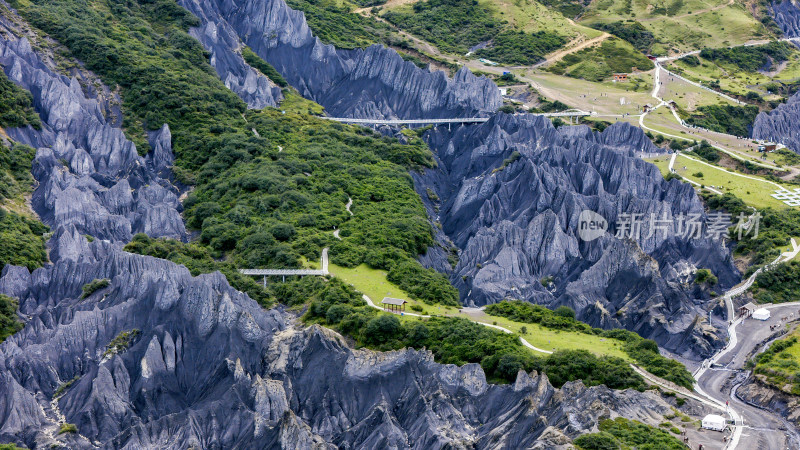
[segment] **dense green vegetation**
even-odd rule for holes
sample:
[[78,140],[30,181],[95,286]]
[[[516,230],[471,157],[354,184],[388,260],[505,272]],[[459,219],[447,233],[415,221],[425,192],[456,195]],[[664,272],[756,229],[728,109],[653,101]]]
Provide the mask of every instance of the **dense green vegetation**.
[[718,279],[710,270],[705,268],[696,269],[694,282],[697,284],[706,284],[712,286],[718,284]]
[[574,444],[581,450],[607,450],[626,449],[649,450],[679,450],[687,448],[680,440],[663,430],[636,421],[618,417],[619,418],[602,420],[598,425],[600,432],[580,436],[574,440]]
[[730,48],[707,48],[702,50],[700,54],[702,58],[716,62],[722,62],[729,63],[743,70],[751,72],[755,72],[767,66],[771,62],[775,64],[788,60],[794,48],[790,43],[773,41],[767,44],[759,46],[742,46]]
[[107,344],[106,349],[103,355],[104,357],[113,355],[127,350],[133,342],[141,333],[139,329],[133,329],[129,331],[122,331],[111,341]]
[[8,264],[28,267],[31,271],[43,265],[48,260],[47,256],[44,235],[50,230],[39,221],[14,212],[8,212],[0,206],[0,246],[0,268]]
[[530,323],[535,323],[547,328],[568,331],[575,331],[611,339],[617,339],[624,342],[623,350],[640,365],[653,374],[673,382],[684,387],[691,388],[694,380],[691,375],[681,363],[660,355],[657,344],[653,340],[645,339],[633,332],[621,329],[607,330],[592,327],[575,319],[572,310],[566,309],[573,314],[568,314],[566,310],[559,309],[552,311],[542,306],[520,301],[504,301],[496,304],[488,305],[485,310],[487,314],[505,317],[517,322]]
[[610,77],[615,73],[630,73],[635,68],[642,70],[647,70],[652,67],[652,63],[647,57],[633,49],[625,42],[617,38],[608,38],[601,45],[584,49],[567,55],[562,60],[548,68],[552,73],[593,81],[601,81]]
[[498,20],[492,5],[473,0],[425,0],[413,4],[410,8],[388,11],[382,16],[395,25],[432,43],[445,52],[464,54],[472,47],[480,43],[490,41],[489,47],[476,51],[477,56],[488,58],[494,61],[509,64],[529,65],[540,61],[544,55],[564,45],[567,41],[561,36],[552,32],[542,31],[531,33],[511,30],[505,21]]
[[[758,237],[754,239],[752,234],[744,236],[738,241],[735,254],[752,256],[752,271],[756,267],[773,261],[781,252],[781,248],[789,247],[791,237],[800,236],[800,211],[793,209],[778,209],[768,208],[760,211],[761,216]],[[730,234],[734,239],[738,239],[738,233]],[[737,211],[734,215],[734,225],[737,221],[735,217],[739,214]],[[744,212],[749,215],[749,210]]]
[[398,38],[393,38],[390,27],[386,24],[360,14],[354,13],[348,3],[344,3],[333,0],[288,0],[287,4],[292,8],[304,12],[308,24],[315,36],[319,37],[323,42],[334,45],[339,48],[362,48],[377,43],[384,43],[390,45],[396,45],[400,42],[391,42]]
[[[11,143],[7,145],[0,139],[0,243],[0,270],[7,264],[20,265],[32,270],[44,264],[47,260],[45,241],[43,235],[50,230],[38,221],[16,211],[23,210],[24,196],[31,192],[34,180],[30,172],[35,150],[27,146]],[[0,69],[0,127],[16,127],[31,125],[37,128],[41,126],[38,115],[32,110],[32,96],[9,81]]]
[[0,127],[12,128],[30,125],[37,129],[41,129],[41,124],[39,116],[34,110],[32,106],[32,98],[30,93],[20,88],[8,79],[4,72],[0,68]]
[[64,423],[60,425],[59,430],[57,434],[72,433],[77,433],[77,428],[75,424],[69,423]]
[[724,105],[705,105],[697,108],[696,111],[692,112],[686,120],[687,123],[714,131],[745,137],[749,135],[754,121],[759,112],[759,108],[751,105],[744,106]]
[[[457,293],[444,276],[427,271],[413,259],[433,243],[432,230],[407,170],[433,166],[432,154],[418,136],[409,133],[406,144],[362,128],[324,121],[289,110],[248,111],[244,103],[224,86],[208,63],[201,45],[185,33],[188,27],[196,24],[196,18],[169,0],[141,1],[107,4],[70,0],[54,4],[44,0],[16,4],[22,15],[65,45],[110,86],[120,85],[128,135],[143,138],[145,129],[159,129],[165,121],[171,127],[176,161],[174,170],[179,181],[197,186],[184,203],[187,225],[201,232],[198,247],[205,247],[209,253],[165,243],[137,242],[130,250],[147,254],[166,253],[178,259],[200,258],[191,268],[201,271],[220,268],[208,262],[208,255],[226,267],[299,267],[304,259],[317,260],[323,247],[330,246],[332,261],[350,267],[363,263],[404,275],[403,287],[420,298],[440,296],[442,301],[456,303]],[[266,304],[266,295],[233,280],[235,284]],[[348,196],[353,197],[355,217],[350,218],[344,208]],[[334,242],[333,227],[341,227],[342,242]]]
[[580,379],[588,386],[603,384],[616,389],[632,388],[645,389],[647,384],[622,359],[608,356],[598,357],[585,350],[558,351],[544,358],[534,356],[522,346],[517,336],[489,328],[463,318],[433,317],[429,319],[401,321],[396,315],[386,314],[367,306],[357,291],[335,278],[328,280],[312,277],[273,285],[274,295],[292,306],[301,304],[309,298],[313,299],[304,318],[307,322],[324,324],[352,337],[358,345],[381,350],[399,349],[404,347],[425,348],[431,350],[439,362],[457,364],[480,363],[490,381],[509,382],[514,381],[519,370],[545,372],[554,386],[560,387],[566,382]]
[[29,147],[15,144],[9,147],[0,142],[0,240],[3,244],[0,248],[0,269],[7,264],[24,266],[31,270],[41,266],[46,262],[47,258],[44,235],[50,230],[40,222],[26,215],[5,209],[3,205],[10,202],[21,203],[23,196],[30,192],[33,184],[33,178],[30,173],[32,160],[36,151]]
[[523,65],[530,65],[541,61],[545,55],[563,46],[567,42],[562,36],[544,31],[530,33],[508,30],[500,33],[494,37],[490,46],[476,52],[476,56],[487,58],[491,60],[508,64]]
[[780,303],[784,302],[797,301],[800,296],[800,261],[793,260],[786,263],[780,264],[771,269],[764,271],[757,276],[753,287],[756,299],[760,302],[771,303]]
[[463,54],[467,52],[470,47],[482,42],[489,41],[505,29],[505,24],[496,18],[490,6],[480,3],[476,0],[426,0],[414,3],[410,10],[398,10],[388,11],[382,15],[386,20],[411,33],[418,36],[435,45],[442,51]]
[[614,35],[630,43],[636,49],[643,52],[648,52],[651,46],[654,44],[655,40],[653,33],[646,28],[639,22],[631,21],[622,22],[621,21],[607,23],[601,23],[595,26],[599,29]]
[[53,394],[53,398],[57,398],[63,395],[75,382],[79,380],[79,376],[77,375],[69,380],[59,385],[56,389]]
[[86,298],[93,294],[93,293],[105,288],[110,285],[110,279],[94,279],[94,280],[86,284],[82,288],[82,293],[81,298]]
[[755,364],[754,373],[760,378],[779,389],[794,395],[800,395],[800,344],[798,346],[797,331],[787,338],[773,342],[767,350],[758,355],[754,359]]
[[714,163],[718,162],[721,158],[720,152],[708,143],[707,141],[703,140],[700,144],[696,145],[690,153],[703,159],[709,162]]
[[31,172],[31,166],[35,153],[34,149],[25,145],[13,144],[10,147],[5,145],[0,140],[0,204],[5,200],[17,200],[31,191],[34,182]]
[[[758,211],[761,217],[758,223],[758,236],[754,238],[755,230],[748,232],[743,230],[741,240],[736,229],[739,215],[743,213],[747,216],[752,214],[752,210],[739,198],[732,194],[716,195],[706,192],[700,192],[709,210],[724,210],[731,214],[733,225],[730,229],[730,238],[737,242],[733,254],[749,259],[751,265],[746,275],[750,274],[757,268],[773,261],[790,243],[790,238],[800,236],[800,211],[793,209],[782,209],[766,208]],[[783,271],[792,271],[792,267],[780,269],[775,275],[775,279],[768,277],[762,278],[762,286],[770,286],[769,291],[765,288],[758,288],[759,283],[754,284],[755,294],[758,299],[763,302],[779,301],[783,294],[775,295],[784,289],[780,280],[786,275]]]
[[242,55],[245,61],[251,66],[258,70],[276,84],[281,87],[287,87],[288,83],[274,67],[255,54],[250,48],[245,46],[242,51]]
[[23,325],[19,320],[16,313],[17,312],[18,304],[13,298],[0,294],[0,343],[2,343],[5,339],[22,329]]
[[562,13],[565,17],[572,18],[578,17],[585,9],[590,2],[590,0],[539,0],[539,3],[554,9]]

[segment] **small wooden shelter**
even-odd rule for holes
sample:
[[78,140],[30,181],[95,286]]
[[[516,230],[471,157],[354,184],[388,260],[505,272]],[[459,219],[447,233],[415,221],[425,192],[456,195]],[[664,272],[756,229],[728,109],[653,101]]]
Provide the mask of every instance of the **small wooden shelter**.
[[383,304],[384,310],[388,310],[394,312],[398,312],[405,311],[405,305],[407,302],[406,300],[386,297],[380,302]]
[[756,309],[758,309],[756,305],[751,302],[748,302],[748,303],[744,305],[739,308],[739,315],[746,318],[751,316]]

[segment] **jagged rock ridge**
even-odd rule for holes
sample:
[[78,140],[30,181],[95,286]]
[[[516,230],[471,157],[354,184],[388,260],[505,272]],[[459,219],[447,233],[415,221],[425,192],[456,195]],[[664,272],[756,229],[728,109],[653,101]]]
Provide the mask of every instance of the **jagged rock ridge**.
[[[93,444],[108,448],[313,448],[440,448],[450,446],[525,448],[551,448],[550,438],[569,443],[568,438],[593,429],[599,417],[627,416],[655,424],[673,410],[657,394],[632,391],[615,392],[604,387],[587,388],[573,382],[556,391],[543,376],[520,374],[515,385],[489,385],[479,365],[456,366],[435,364],[429,351],[405,350],[386,353],[349,349],[338,335],[318,327],[295,331],[287,315],[275,309],[266,312],[244,294],[233,290],[219,273],[192,278],[186,269],[168,261],[125,253],[109,243],[94,241],[79,262],[64,260],[30,274],[24,268],[6,267],[0,280],[0,291],[20,297],[20,312],[30,319],[23,330],[0,345],[0,439],[43,448],[51,443],[59,415],[78,426],[79,434],[62,437],[71,448],[90,448]],[[116,335],[139,330],[129,348],[108,353],[106,346]],[[97,278],[110,278],[112,285],[81,300],[81,285]],[[78,378],[54,403],[50,400],[61,384]]]
[[[800,153],[800,136],[797,125],[800,120],[800,93],[794,93],[787,101],[771,111],[759,113],[754,122],[752,133],[753,138],[777,142],[785,145],[793,151]],[[781,1],[772,1],[771,6],[771,11],[774,19],[786,36],[791,38],[800,37],[800,7],[793,0],[785,0]]]
[[773,18],[779,26],[786,37],[792,38],[795,37],[800,37],[800,8],[794,0],[785,0],[773,1],[771,2],[771,10]]
[[[182,0],[180,4],[202,19],[205,28],[211,24],[221,30],[233,29],[245,44],[279,71],[303,96],[323,105],[331,116],[365,118],[424,118],[484,116],[496,110],[503,103],[499,91],[489,79],[475,76],[464,67],[450,80],[442,71],[432,72],[420,69],[412,63],[404,60],[393,50],[375,44],[367,49],[343,50],[325,44],[313,36],[302,12],[290,9],[283,0],[252,1]],[[227,75],[221,75],[224,81]]]
[[[696,267],[710,267],[720,278],[722,287],[734,284],[739,278],[726,248],[707,241],[691,243],[654,237],[635,244],[615,241],[581,245],[566,227],[574,225],[581,206],[591,206],[615,219],[617,212],[702,213],[702,205],[690,187],[666,184],[655,168],[633,158],[629,151],[658,151],[640,130],[622,126],[598,135],[584,127],[566,128],[557,135],[546,120],[494,119],[487,124],[459,129],[452,138],[434,132],[434,143],[447,167],[421,183],[419,191],[424,193],[430,183],[453,203],[437,215],[445,226],[439,240],[451,239],[463,252],[452,277],[466,302],[480,305],[510,297],[550,304],[566,303],[576,308],[589,323],[605,326],[625,326],[689,356],[707,353],[722,342],[697,316],[705,316],[702,301],[691,300],[696,293],[684,284]],[[403,60],[394,52],[375,45],[365,50],[343,51],[322,44],[311,32],[301,12],[292,10],[281,0],[226,2],[207,0],[181,3],[203,19],[234,28],[242,40],[281,72],[303,95],[324,105],[331,115],[355,117],[454,117],[492,112],[500,103],[495,85],[461,70],[451,82],[441,73],[431,74]],[[550,159],[530,158],[484,180],[517,146],[531,148]],[[443,251],[432,249],[422,262],[443,271],[450,271]],[[558,275],[563,283],[559,292],[549,292],[539,284],[540,277]],[[468,158],[475,152],[491,152],[486,158]],[[523,186],[530,176],[535,178],[540,186]],[[637,281],[629,284],[629,272]]]
[[[649,219],[652,212],[658,218],[703,213],[703,206],[689,185],[665,181],[656,167],[635,157],[633,151],[658,152],[640,129],[621,123],[595,134],[584,126],[555,129],[546,118],[523,114],[513,115],[497,114],[487,123],[450,132],[445,128],[430,131],[426,138],[441,160],[438,168],[416,178],[421,191],[431,187],[442,201],[438,213],[443,231],[462,252],[450,278],[468,304],[483,305],[509,298],[522,299],[550,306],[567,305],[576,310],[580,319],[595,326],[627,328],[654,339],[669,350],[691,357],[710,353],[714,347],[723,345],[715,331],[702,319],[706,314],[704,300],[694,300],[698,295],[690,278],[696,268],[709,268],[719,277],[721,290],[736,283],[739,278],[727,248],[719,241],[707,239],[683,239],[658,231],[649,237]],[[586,243],[577,236],[579,214],[586,209],[597,212],[613,224],[620,222],[620,213],[641,214],[643,235],[637,242],[606,236]],[[556,288],[542,286],[541,279],[553,277]]]
[[[8,130],[9,136],[16,141],[37,148],[32,173],[39,184],[32,197],[33,208],[45,223],[53,227],[56,234],[88,234],[95,237],[125,243],[138,231],[157,237],[185,238],[185,228],[179,213],[177,190],[157,173],[167,173],[173,159],[170,130],[166,125],[149,137],[152,150],[145,159],[139,156],[133,143],[126,139],[121,129],[108,122],[98,101],[86,96],[77,78],[70,78],[56,73],[34,52],[29,42],[11,21],[3,18],[0,27],[4,32],[0,41],[0,63],[8,78],[32,93],[34,105],[42,119],[42,130],[30,128]],[[56,238],[53,259],[63,255]],[[78,257],[81,250],[74,248],[71,257]]]
[[211,55],[210,62],[228,89],[236,93],[247,103],[249,108],[260,109],[268,106],[275,107],[283,98],[280,88],[268,78],[247,64],[242,57],[241,41],[235,33],[227,23],[208,19],[202,16],[203,11],[199,10],[192,11],[204,18],[201,26],[191,29],[190,34],[198,40]]
[[[65,445],[70,448],[306,448],[351,447],[437,448],[467,446],[477,448],[514,447],[555,448],[569,445],[569,438],[595,429],[598,418],[621,415],[657,424],[673,409],[655,394],[584,387],[573,382],[556,391],[544,376],[520,374],[514,386],[489,385],[479,365],[456,366],[435,364],[429,352],[409,350],[385,353],[349,349],[337,334],[317,327],[295,331],[291,317],[277,309],[265,311],[245,295],[231,288],[220,273],[192,277],[187,269],[171,262],[124,252],[119,247],[133,232],[184,237],[174,190],[167,181],[172,155],[168,127],[150,135],[152,153],[142,159],[119,129],[104,120],[96,100],[87,97],[77,81],[59,75],[8,27],[0,42],[0,64],[12,80],[33,92],[35,107],[45,122],[44,130],[7,129],[11,137],[38,147],[34,173],[39,184],[33,200],[36,211],[57,230],[50,242],[52,263],[31,273],[23,267],[6,266],[0,275],[0,292],[18,298],[25,328],[0,345],[0,440],[37,448]],[[86,283],[105,277],[111,284],[82,299],[81,289]],[[56,435],[61,423],[75,423],[79,432]],[[109,343],[127,334],[129,343],[111,349]],[[89,243],[85,232],[99,238]]]
[[753,127],[752,138],[773,141],[784,145],[795,152],[800,153],[800,134],[798,131],[798,123],[800,123],[800,93],[797,93],[788,98],[786,102],[780,105],[771,111],[759,113],[754,122]]

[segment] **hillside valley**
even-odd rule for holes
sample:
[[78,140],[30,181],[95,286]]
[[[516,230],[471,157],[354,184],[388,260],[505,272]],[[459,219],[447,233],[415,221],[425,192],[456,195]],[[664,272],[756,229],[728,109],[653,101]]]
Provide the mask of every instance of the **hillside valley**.
[[[0,355],[0,444],[34,448],[684,448],[684,442],[722,449],[762,442],[770,449],[794,446],[797,432],[778,412],[758,418],[756,394],[728,409],[737,388],[721,387],[712,362],[737,348],[730,371],[743,372],[753,344],[736,327],[757,327],[737,315],[745,301],[768,302],[788,317],[796,295],[797,209],[768,197],[773,186],[794,186],[798,94],[788,88],[751,104],[746,121],[740,119],[735,89],[755,92],[776,81],[791,86],[796,49],[785,40],[786,65],[766,80],[742,82],[761,66],[719,89],[697,87],[706,97],[690,109],[669,68],[684,67],[687,81],[708,74],[686,65],[685,52],[697,51],[706,67],[726,67],[699,48],[737,48],[752,39],[794,36],[798,7],[789,1],[767,5],[686,2],[657,11],[593,2],[313,2],[302,0],[0,1]],[[650,110],[613,98],[606,113],[582,110],[589,89],[619,86],[608,78],[621,71],[633,75],[615,94],[654,102]],[[706,182],[713,170],[749,179],[754,187],[740,198]],[[732,231],[738,217],[755,221],[755,199],[764,200],[762,237],[743,238]],[[733,222],[675,234],[661,223],[675,218],[708,224],[729,212]],[[759,159],[739,142],[742,128],[753,146],[774,139],[785,151]],[[732,421],[723,433],[703,431],[702,418],[725,413]],[[703,164],[702,173],[672,168],[678,159]],[[608,227],[587,238],[587,213]],[[615,25],[628,19],[643,24],[632,37]],[[707,35],[672,32],[700,24]],[[743,427],[759,420],[759,432],[742,436]],[[719,143],[691,131],[722,134]],[[648,52],[675,56],[674,60],[649,59]],[[769,63],[785,53],[770,46]],[[626,232],[625,220],[640,220]]]

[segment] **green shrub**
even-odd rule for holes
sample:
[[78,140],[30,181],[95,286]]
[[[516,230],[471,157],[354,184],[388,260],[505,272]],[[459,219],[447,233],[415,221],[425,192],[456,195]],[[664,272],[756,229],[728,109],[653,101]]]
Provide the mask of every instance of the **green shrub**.
[[530,65],[541,60],[543,56],[563,46],[567,41],[561,36],[550,31],[526,32],[512,30],[505,21],[497,20],[492,7],[472,0],[428,0],[414,3],[410,9],[401,9],[388,11],[382,16],[395,25],[432,43],[445,52],[464,54],[472,47],[480,43],[490,41],[488,46],[475,52],[476,56],[508,64]]
[[69,380],[59,385],[55,391],[54,390],[53,398],[57,398],[64,394],[79,378],[80,377],[76,375],[76,376]]
[[716,276],[708,269],[698,269],[695,273],[695,277],[694,282],[697,284],[703,284],[705,283],[712,286],[717,284],[718,280]]
[[60,425],[59,430],[57,434],[72,433],[77,433],[77,428],[75,424],[67,423],[65,423]]
[[10,264],[27,267],[31,271],[43,265],[48,260],[45,242],[45,235],[50,229],[37,220],[14,212],[8,212],[0,205],[0,242],[4,243],[0,247],[0,267]]
[[303,11],[307,22],[314,34],[327,44],[332,44],[339,48],[349,49],[366,47],[375,43],[383,43],[387,45],[397,45],[402,43],[399,39],[392,36],[391,29],[387,24],[351,11],[350,5],[330,0],[288,0],[286,4],[293,9]]
[[17,314],[18,302],[14,299],[0,293],[0,344],[7,338],[22,329],[23,325],[19,320]]
[[737,136],[749,136],[752,126],[759,111],[758,107],[750,105],[744,106],[722,105],[705,105],[697,108],[689,117],[686,121],[687,123],[714,131],[730,134]]
[[708,142],[704,140],[692,150],[692,153],[707,161],[714,163],[719,161],[721,158],[720,152],[709,144]]
[[41,125],[40,118],[33,108],[31,94],[18,86],[8,79],[4,72],[0,69],[0,127],[9,128],[23,127],[27,125],[31,125],[36,129],[40,129]]
[[778,63],[788,60],[791,54],[795,50],[790,43],[773,41],[767,44],[758,46],[742,46],[730,48],[709,48],[703,49],[700,53],[701,58],[713,61],[729,63],[743,70],[750,72],[755,72],[768,64],[771,59],[774,63]]
[[128,349],[133,342],[141,333],[139,329],[132,329],[132,330],[120,332],[116,337],[109,342],[103,355],[105,357],[115,355]]
[[86,298],[98,290],[106,288],[110,285],[110,279],[96,279],[91,282],[86,284],[82,288],[82,294],[81,299]]
[[636,49],[643,52],[649,52],[650,48],[655,43],[654,35],[648,30],[641,23],[633,21],[624,22],[618,21],[616,22],[598,24],[596,27],[601,30],[606,31],[628,42]]
[[20,199],[23,195],[31,192],[34,180],[31,174],[31,165],[36,152],[33,148],[19,144],[12,144],[10,148],[0,141],[0,205],[4,199]]
[[777,303],[794,301],[797,300],[797,293],[800,292],[800,261],[794,260],[780,264],[768,270],[761,272],[756,278],[754,285],[757,293],[755,297],[764,302],[768,297],[771,302]]
[[476,51],[475,55],[505,64],[524,65],[530,65],[543,60],[545,55],[554,51],[566,44],[566,40],[561,36],[552,32],[542,31],[531,33],[509,30],[498,33],[493,37],[490,46]]

